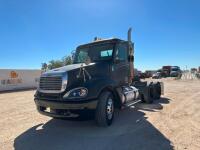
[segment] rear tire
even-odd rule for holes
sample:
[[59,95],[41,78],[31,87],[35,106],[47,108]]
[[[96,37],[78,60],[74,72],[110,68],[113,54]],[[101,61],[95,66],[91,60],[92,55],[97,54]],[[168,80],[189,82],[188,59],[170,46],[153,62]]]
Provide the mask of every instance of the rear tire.
[[159,82],[157,82],[152,85],[154,85],[153,89],[153,93],[154,99],[160,99],[161,93],[161,86]]
[[153,103],[153,96],[154,98],[153,94],[153,90],[154,88],[152,84],[150,84],[145,87],[143,92],[141,96],[142,101],[149,104]]
[[102,93],[101,92],[96,110],[95,116],[95,120],[98,126],[107,126],[111,125],[114,117],[114,105],[113,96],[111,92],[107,91],[106,91]]

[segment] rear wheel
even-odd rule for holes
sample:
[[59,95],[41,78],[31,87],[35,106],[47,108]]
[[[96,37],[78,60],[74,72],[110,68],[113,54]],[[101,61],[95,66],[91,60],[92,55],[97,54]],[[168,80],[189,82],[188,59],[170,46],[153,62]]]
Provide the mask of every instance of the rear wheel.
[[111,125],[114,117],[114,105],[113,96],[111,92],[107,91],[106,91],[102,93],[99,98],[98,104],[96,109],[95,118],[96,123],[100,126],[107,126]]
[[154,99],[160,99],[161,93],[161,86],[159,82],[157,82],[153,84],[154,88],[153,89],[153,95]]
[[149,104],[153,102],[154,97],[153,93],[154,95],[153,90],[154,88],[152,84],[148,84],[144,89],[142,95],[141,93],[141,97],[142,101]]

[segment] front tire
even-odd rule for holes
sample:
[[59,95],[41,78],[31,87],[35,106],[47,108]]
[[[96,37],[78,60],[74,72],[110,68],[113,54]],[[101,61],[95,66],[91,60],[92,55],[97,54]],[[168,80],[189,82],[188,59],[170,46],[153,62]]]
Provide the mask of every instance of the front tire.
[[113,96],[111,92],[107,91],[106,91],[102,93],[101,92],[96,110],[95,116],[95,120],[97,124],[97,125],[102,126],[107,126],[111,125],[114,117],[114,105]]

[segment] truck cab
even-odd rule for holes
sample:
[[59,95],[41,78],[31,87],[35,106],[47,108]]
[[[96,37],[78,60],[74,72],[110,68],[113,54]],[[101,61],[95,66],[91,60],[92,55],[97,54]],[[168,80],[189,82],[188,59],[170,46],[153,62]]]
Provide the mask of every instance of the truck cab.
[[110,126],[114,117],[114,110],[117,108],[122,108],[125,106],[129,106],[141,101],[148,103],[152,103],[154,99],[159,99],[162,92],[163,85],[159,82],[155,83],[151,82],[150,83],[138,81],[134,81],[133,63],[134,59],[134,45],[131,41],[131,30],[128,31],[128,39],[127,41],[115,38],[109,39],[100,39],[96,38],[93,42],[81,45],[77,47],[74,55],[73,56],[74,59],[73,64],[47,71],[41,75],[39,86],[35,94],[34,99],[37,109],[41,114],[55,118],[66,118],[77,117],[86,113],[87,112],[94,115],[95,120],[99,126]]

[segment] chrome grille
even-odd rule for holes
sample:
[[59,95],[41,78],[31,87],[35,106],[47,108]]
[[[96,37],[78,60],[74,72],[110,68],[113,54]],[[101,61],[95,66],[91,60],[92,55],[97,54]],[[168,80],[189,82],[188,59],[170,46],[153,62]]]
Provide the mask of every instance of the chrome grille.
[[51,76],[47,77],[40,77],[40,84],[39,86],[41,90],[59,90],[60,92],[62,85],[62,77],[54,76]]

